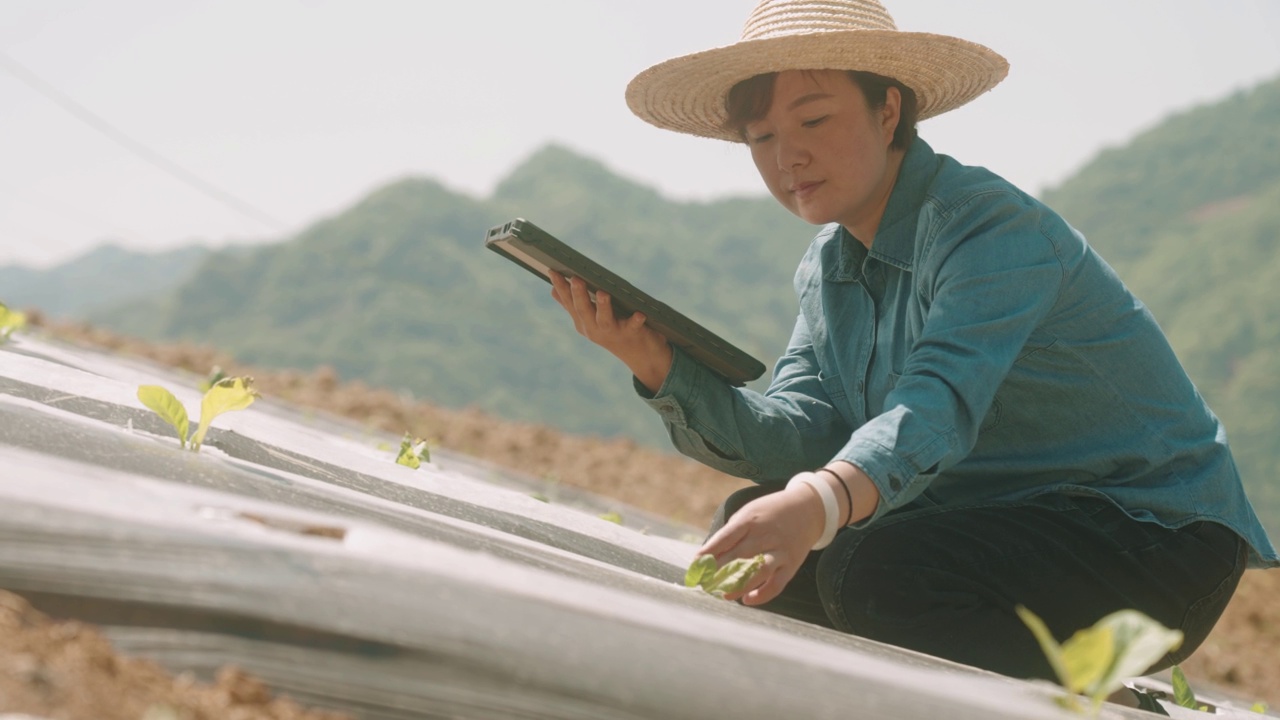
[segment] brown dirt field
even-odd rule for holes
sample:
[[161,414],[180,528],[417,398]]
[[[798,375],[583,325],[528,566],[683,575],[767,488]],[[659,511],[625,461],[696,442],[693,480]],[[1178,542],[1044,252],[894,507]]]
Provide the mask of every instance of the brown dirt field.
[[232,666],[222,668],[214,685],[199,684],[186,675],[175,678],[151,661],[119,656],[104,636],[91,626],[69,621],[56,622],[31,608],[22,598],[0,590],[0,712],[24,713],[59,720],[351,720],[346,714],[306,709],[287,697],[274,697],[261,682]]
[[[684,458],[655,451],[626,440],[568,436],[544,426],[504,421],[475,410],[450,410],[404,400],[394,393],[355,382],[341,382],[331,369],[273,371],[244,366],[214,349],[186,344],[150,344],[80,324],[50,323],[33,313],[32,324],[61,340],[142,358],[205,376],[216,365],[233,375],[252,375],[262,395],[340,415],[397,435],[407,432],[429,440],[433,445],[472,455],[526,474],[546,477],[686,523],[704,527],[725,495],[748,483],[722,474]],[[1280,707],[1280,601],[1280,572],[1248,571],[1221,621],[1201,648],[1183,666],[1194,686],[1198,682],[1216,685],[1253,700]],[[4,708],[4,684],[0,684],[0,711]],[[8,665],[0,663],[0,683]],[[10,654],[0,644],[0,659]]]

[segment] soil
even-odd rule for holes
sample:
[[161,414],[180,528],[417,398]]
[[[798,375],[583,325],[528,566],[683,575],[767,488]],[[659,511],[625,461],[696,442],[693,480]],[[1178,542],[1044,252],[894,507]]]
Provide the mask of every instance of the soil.
[[108,640],[96,628],[73,621],[56,622],[31,608],[21,597],[0,590],[0,712],[24,713],[54,720],[351,720],[346,714],[306,709],[287,697],[274,697],[263,683],[231,665],[221,669],[214,684],[202,684],[185,675],[175,678],[150,660],[124,657],[114,652]]
[[[746,483],[686,459],[637,445],[629,440],[571,436],[540,425],[505,421],[474,409],[454,410],[405,400],[396,394],[355,381],[343,382],[330,367],[305,371],[251,368],[212,348],[188,344],[155,344],[124,337],[82,324],[51,322],[31,312],[31,325],[61,340],[149,360],[204,376],[217,366],[230,375],[251,375],[263,396],[346,417],[399,436],[406,432],[441,447],[481,458],[501,466],[563,483],[686,523],[704,527],[724,497]],[[224,669],[215,686],[200,686],[189,678],[171,679],[152,663],[114,656],[102,635],[78,623],[53,623],[28,608],[18,599],[0,593],[0,711],[20,711],[71,720],[82,718],[142,718],[150,707],[181,709],[145,720],[220,718],[341,718],[314,710],[310,715],[287,699],[272,699],[261,683],[233,668]],[[1217,686],[1249,700],[1280,706],[1280,661],[1280,572],[1247,571],[1229,607],[1209,638],[1182,666],[1193,685]],[[138,699],[127,713],[108,715],[101,709],[125,697]]]

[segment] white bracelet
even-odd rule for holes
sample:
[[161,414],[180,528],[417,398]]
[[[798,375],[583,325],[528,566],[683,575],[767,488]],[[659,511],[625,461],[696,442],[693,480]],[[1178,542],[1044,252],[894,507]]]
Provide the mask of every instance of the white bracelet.
[[799,484],[808,485],[819,495],[823,506],[825,518],[823,532],[819,540],[813,545],[812,550],[821,550],[831,543],[838,529],[839,517],[838,502],[834,491],[828,483],[814,472],[801,472],[792,477],[787,486],[787,490]]

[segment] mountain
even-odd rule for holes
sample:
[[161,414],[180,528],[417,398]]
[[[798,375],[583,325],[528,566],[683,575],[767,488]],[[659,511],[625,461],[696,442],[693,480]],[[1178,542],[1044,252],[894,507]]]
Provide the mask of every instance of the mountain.
[[210,252],[207,248],[195,245],[158,253],[132,251],[109,242],[69,261],[48,269],[37,269],[20,266],[0,267],[0,300],[15,308],[36,307],[54,317],[81,317],[128,300],[140,300],[175,288],[188,279],[197,266]]
[[729,199],[706,203],[677,203],[610,171],[600,163],[555,145],[535,153],[509,175],[488,199],[473,199],[432,180],[410,178],[381,188],[346,211],[319,222],[287,242],[231,257],[220,253],[202,265],[188,281],[165,295],[95,314],[94,321],[120,331],[154,339],[184,339],[218,346],[245,362],[274,367],[333,366],[343,378],[358,378],[449,407],[474,406],[506,418],[548,422],[570,432],[629,436],[654,445],[665,445],[660,421],[635,398],[626,368],[577,334],[561,308],[550,298],[549,287],[482,246],[487,228],[519,216],[527,218],[767,363],[783,351],[796,311],[789,279],[814,230],[765,199]]
[[1280,177],[1280,77],[1247,90],[1242,90],[1219,102],[1200,106],[1169,118],[1124,146],[1102,152],[1062,185],[1043,194],[1045,202],[1067,214],[1071,223],[1089,237],[1091,244],[1122,273],[1151,251],[1164,251],[1162,240],[1185,225],[1197,223],[1217,214],[1232,214]]

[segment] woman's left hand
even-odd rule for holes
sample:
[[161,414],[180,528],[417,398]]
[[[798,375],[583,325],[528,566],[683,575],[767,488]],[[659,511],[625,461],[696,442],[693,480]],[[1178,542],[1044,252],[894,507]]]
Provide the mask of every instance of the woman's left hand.
[[806,486],[795,486],[759,498],[747,504],[731,516],[725,525],[703,544],[698,552],[714,554],[719,565],[738,558],[750,558],[761,553],[764,557],[764,565],[740,592],[724,595],[727,600],[741,599],[745,605],[759,605],[775,599],[794,576],[822,534],[825,516],[821,499],[814,490]]

